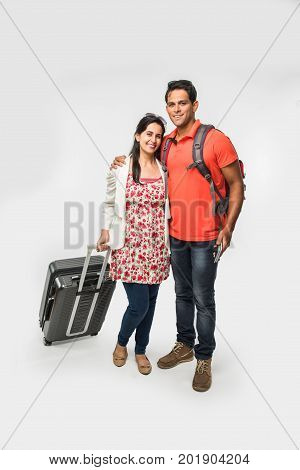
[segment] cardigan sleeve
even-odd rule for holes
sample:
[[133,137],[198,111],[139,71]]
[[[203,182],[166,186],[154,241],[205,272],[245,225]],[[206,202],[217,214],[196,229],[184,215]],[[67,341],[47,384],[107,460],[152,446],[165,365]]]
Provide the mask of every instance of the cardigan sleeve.
[[107,185],[105,201],[101,204],[101,221],[102,229],[109,230],[113,221],[114,217],[114,213],[116,192],[116,170],[112,169],[107,173],[106,180]]

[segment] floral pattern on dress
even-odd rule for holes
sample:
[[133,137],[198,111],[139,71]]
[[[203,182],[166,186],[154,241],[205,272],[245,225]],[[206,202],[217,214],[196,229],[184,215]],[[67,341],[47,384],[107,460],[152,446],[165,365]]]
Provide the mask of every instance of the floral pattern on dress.
[[129,173],[126,186],[126,218],[125,243],[123,247],[112,251],[110,266],[110,275],[113,280],[119,280],[130,283],[159,284],[168,277],[170,268],[170,257],[168,249],[165,244],[164,183],[162,177],[154,179],[141,178],[141,185],[134,181],[131,173]]

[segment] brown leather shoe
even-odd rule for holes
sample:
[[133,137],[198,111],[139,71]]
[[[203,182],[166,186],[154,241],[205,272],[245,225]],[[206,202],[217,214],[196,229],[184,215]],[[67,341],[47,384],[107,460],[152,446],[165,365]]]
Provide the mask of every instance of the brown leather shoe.
[[212,381],[211,364],[212,358],[211,358],[204,360],[198,359],[192,386],[195,391],[203,392],[208,390],[210,388]]
[[[123,366],[126,362],[128,356],[127,347],[123,348],[118,344],[117,344],[113,353],[113,363],[118,367],[119,367]],[[122,352],[120,349],[120,348],[122,348]],[[119,350],[117,351],[118,348]]]
[[194,359],[194,355],[193,348],[190,347],[181,342],[176,342],[174,347],[171,352],[167,355],[159,359],[158,364],[157,362],[158,367],[164,369],[168,369],[176,366],[181,363],[188,362],[192,361]]
[[135,356],[139,372],[144,375],[147,375],[151,373],[152,369],[151,363],[150,362],[146,355],[140,355],[136,354]]

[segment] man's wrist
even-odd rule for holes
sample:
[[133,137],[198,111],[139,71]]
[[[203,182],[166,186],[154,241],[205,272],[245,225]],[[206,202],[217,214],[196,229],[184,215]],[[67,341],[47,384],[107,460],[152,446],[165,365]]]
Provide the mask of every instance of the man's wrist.
[[224,227],[227,230],[232,234],[234,230],[235,226],[235,224],[231,224],[230,222],[227,222]]

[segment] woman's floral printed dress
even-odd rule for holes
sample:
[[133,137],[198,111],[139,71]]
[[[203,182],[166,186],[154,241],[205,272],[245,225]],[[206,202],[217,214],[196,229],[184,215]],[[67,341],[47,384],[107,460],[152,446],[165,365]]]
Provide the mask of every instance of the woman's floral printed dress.
[[165,244],[164,187],[164,182],[162,177],[156,179],[142,178],[140,180],[142,184],[139,184],[134,181],[131,173],[129,173],[126,186],[126,222],[125,243],[123,247],[112,251],[110,267],[110,275],[113,280],[121,280],[128,283],[159,284],[168,277],[170,266],[170,258],[168,250]]

